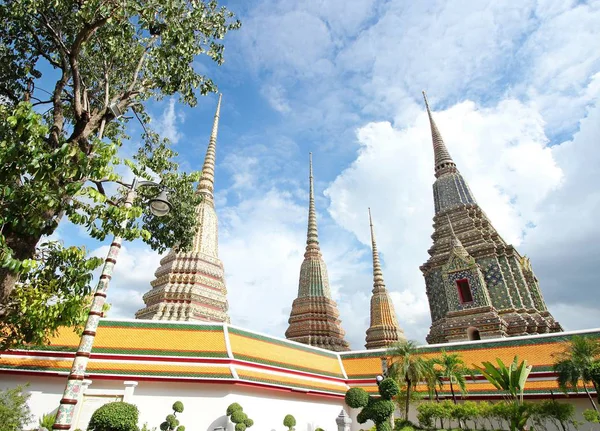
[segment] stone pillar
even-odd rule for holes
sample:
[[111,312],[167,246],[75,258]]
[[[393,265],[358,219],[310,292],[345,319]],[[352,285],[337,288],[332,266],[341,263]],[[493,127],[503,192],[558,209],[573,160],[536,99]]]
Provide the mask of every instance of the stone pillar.
[[124,393],[123,398],[123,402],[132,403],[133,394],[136,386],[138,385],[138,381],[124,381],[125,390]]
[[351,430],[351,426],[352,420],[346,412],[342,408],[342,410],[336,419],[336,422],[338,427],[338,431],[349,431]]

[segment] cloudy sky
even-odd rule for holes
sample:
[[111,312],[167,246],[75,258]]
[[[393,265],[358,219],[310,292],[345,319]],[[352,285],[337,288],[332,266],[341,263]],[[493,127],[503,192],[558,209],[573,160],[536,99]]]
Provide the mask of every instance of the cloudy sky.
[[[600,263],[600,191],[597,184],[600,177],[600,25],[600,1],[539,0],[497,1],[326,0],[303,2],[292,0],[231,0],[226,3],[243,21],[242,29],[226,37],[225,64],[218,69],[200,58],[197,65],[213,77],[224,95],[217,153],[216,198],[220,227],[220,256],[225,265],[232,324],[278,336],[284,335],[292,302],[295,297],[305,241],[308,198],[308,152],[313,151],[317,209],[321,246],[347,338],[354,349],[363,349],[372,283],[367,207],[372,208],[385,279],[407,337],[423,343],[431,322],[420,267],[431,244],[433,205],[433,150],[420,90],[426,89],[439,127],[453,157],[479,203],[502,236],[530,258],[551,312],[567,330],[600,327],[597,270]],[[200,169],[217,98],[211,94],[192,110],[171,99],[149,106],[157,127],[174,141],[186,169]],[[142,295],[148,290],[160,257],[140,242],[124,246],[109,293],[110,317],[130,317],[143,306]],[[105,255],[108,246],[84,240],[78,229],[63,225],[58,234],[68,242],[87,244],[94,254]]]

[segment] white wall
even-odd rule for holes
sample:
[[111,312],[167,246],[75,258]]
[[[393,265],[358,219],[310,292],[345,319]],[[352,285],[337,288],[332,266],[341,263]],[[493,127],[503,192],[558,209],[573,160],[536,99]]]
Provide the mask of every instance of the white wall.
[[[233,431],[233,425],[227,423],[226,408],[233,402],[239,403],[250,418],[254,420],[254,431],[285,431],[282,421],[286,414],[292,414],[297,420],[296,431],[312,431],[319,426],[326,431],[337,431],[335,420],[345,405],[343,399],[321,397],[228,384],[152,382],[140,381],[130,397],[124,399],[136,405],[140,412],[139,426],[147,422],[150,428],[158,427],[168,414],[172,413],[171,406],[176,401],[183,401],[185,411],[177,416],[188,431],[211,431],[218,426],[228,426],[228,431]],[[67,377],[13,376],[2,374],[0,382],[0,387],[5,388],[30,383],[28,391],[32,393],[30,400],[30,407],[35,417],[30,428],[37,428],[37,421],[44,414],[52,411],[57,408]],[[89,387],[86,393],[112,395],[119,394],[124,395],[126,387],[123,380],[101,380],[95,379]],[[80,428],[85,429],[85,424],[79,423]]]

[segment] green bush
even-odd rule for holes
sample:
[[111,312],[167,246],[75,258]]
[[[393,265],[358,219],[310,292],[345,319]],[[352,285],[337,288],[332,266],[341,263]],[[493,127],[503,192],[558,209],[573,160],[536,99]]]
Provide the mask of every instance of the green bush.
[[559,428],[565,431],[573,425],[576,429],[579,424],[575,419],[575,407],[569,403],[560,403],[554,400],[546,400],[540,403],[532,404],[531,409],[532,409],[531,416],[536,426],[543,427],[546,422],[552,423],[557,428]]
[[123,402],[114,402],[103,405],[92,414],[87,430],[90,431],[138,431],[137,425],[139,412],[135,405]]
[[600,423],[600,415],[597,411],[590,409],[586,409],[583,413],[584,418],[589,422],[596,423]]
[[352,408],[359,408],[367,406],[369,399],[369,395],[364,389],[360,388],[351,388],[346,392],[345,396],[345,400],[346,404]]
[[236,403],[232,403],[227,407],[226,414],[227,416],[231,416],[233,412],[239,410],[243,410],[240,404]]
[[253,420],[249,418],[245,412],[244,413],[241,405],[237,403],[233,403],[229,405],[226,411],[227,416],[229,416],[231,421],[235,424],[235,431],[244,431],[250,427],[254,424]]
[[326,431],[322,428],[319,427],[314,430],[316,431]]
[[293,415],[289,414],[288,414],[284,417],[283,424],[285,426],[291,431],[296,424],[296,420]]
[[41,416],[43,417],[39,419],[39,424],[40,428],[44,428],[48,430],[51,430],[56,420],[56,413],[48,413]]
[[176,401],[172,406],[173,413],[166,416],[165,421],[160,424],[160,431],[185,431],[185,426],[180,425],[180,421],[176,418],[176,414],[184,411],[184,404],[180,401]]
[[32,418],[27,402],[30,395],[24,391],[25,387],[20,386],[15,388],[0,391],[0,426],[7,430],[15,431],[19,431],[30,422]]

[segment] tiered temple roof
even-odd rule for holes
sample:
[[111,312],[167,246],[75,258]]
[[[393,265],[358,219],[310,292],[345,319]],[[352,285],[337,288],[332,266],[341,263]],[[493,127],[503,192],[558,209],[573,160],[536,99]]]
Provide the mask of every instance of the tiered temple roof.
[[188,252],[178,252],[172,249],[160,262],[160,266],[155,273],[155,280],[151,281],[152,289],[143,296],[146,307],[136,312],[136,318],[158,320],[229,322],[228,306],[223,264],[218,256],[218,221],[214,206],[214,189],[216,146],[221,104],[220,94],[202,170],[202,175],[197,191],[203,199],[196,209],[197,229],[193,242],[192,250]]
[[319,244],[314,194],[312,163],[312,155],[311,153],[309,172],[309,212],[306,249],[301,267],[298,291],[298,296],[293,302],[289,322],[289,326],[285,334],[286,338],[294,341],[335,351],[344,351],[349,350],[349,343],[344,339],[345,333],[341,326],[337,304],[331,298],[327,268],[322,256]]
[[433,117],[426,97],[423,93],[430,122],[434,152],[436,182],[432,185],[435,205],[433,245],[429,250],[430,258],[421,268],[425,278],[432,320],[432,325],[427,339],[431,344],[472,339],[514,336],[562,331],[561,327],[550,314],[542,297],[538,282],[527,258],[521,256],[513,246],[508,244],[502,239],[478,204],[448,151]]
[[377,247],[371,213],[369,208],[369,218],[371,234],[373,261],[373,287],[370,308],[370,325],[366,332],[366,343],[365,347],[368,349],[385,348],[399,341],[406,340],[403,330],[399,326],[393,303],[387,290],[384,282],[379,255]]

